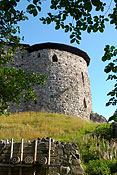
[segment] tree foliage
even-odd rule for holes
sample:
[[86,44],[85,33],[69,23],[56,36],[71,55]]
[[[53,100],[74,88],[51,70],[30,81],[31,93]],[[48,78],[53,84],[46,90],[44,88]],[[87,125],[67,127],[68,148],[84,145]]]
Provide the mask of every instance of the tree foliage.
[[[10,68],[8,63],[14,60],[13,55],[16,53],[17,49],[21,49],[19,44],[20,40],[20,39],[17,35],[17,33],[20,33],[20,29],[18,25],[19,21],[24,21],[28,19],[25,15],[24,11],[16,10],[16,7],[20,0],[1,0],[0,3],[0,114],[2,114],[6,113],[8,108],[10,104],[10,102],[20,104],[22,98],[23,99],[27,102],[30,98],[32,100],[36,100],[36,95],[33,89],[33,86],[42,85],[46,84],[45,83],[45,79],[46,77],[42,75],[31,73],[27,73],[21,69],[18,69],[18,70],[13,67]],[[36,16],[36,9],[40,10],[40,7],[37,5],[41,3],[37,0],[33,0],[33,6],[30,4],[27,8],[27,12],[28,12],[34,16]]]
[[[109,13],[107,17],[105,17],[105,9],[106,3],[102,3],[104,2],[100,0],[51,0],[51,4],[50,8],[55,11],[56,11],[55,15],[54,12],[48,13],[47,17],[42,17],[40,20],[45,24],[49,24],[53,22],[55,23],[55,29],[57,30],[61,28],[66,32],[70,32],[70,39],[71,43],[76,42],[79,44],[81,37],[82,32],[85,31],[89,33],[94,32],[104,32],[105,26],[105,22],[108,22],[110,18],[110,23],[113,24],[115,24],[116,29],[117,27],[117,23],[116,16],[115,16],[117,12],[116,10],[117,5],[117,1],[115,0],[115,9],[114,7],[112,13]],[[95,14],[93,15],[92,11],[95,11]]]
[[113,119],[116,123],[117,121],[117,108],[116,110],[113,115],[114,116],[111,116],[108,120],[108,122],[112,121]]
[[117,53],[117,48],[116,50],[115,46],[111,46],[107,45],[106,46],[104,50],[105,52],[103,58],[102,56],[102,61],[110,61],[106,67],[105,67],[104,71],[108,74],[109,74],[107,80],[114,80],[115,82],[113,90],[108,93],[107,95],[111,96],[111,97],[107,103],[106,102],[106,106],[109,106],[110,104],[115,105],[117,104],[117,57],[116,59]]

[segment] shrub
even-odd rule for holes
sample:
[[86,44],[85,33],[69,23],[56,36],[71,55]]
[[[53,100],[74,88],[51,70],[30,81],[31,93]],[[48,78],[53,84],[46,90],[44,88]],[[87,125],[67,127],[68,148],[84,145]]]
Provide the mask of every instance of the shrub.
[[93,160],[89,161],[89,162],[86,168],[86,175],[111,175],[110,169],[107,164],[105,160],[99,159],[101,160]]
[[96,127],[96,128],[93,133],[93,135],[96,135],[97,137],[101,136],[99,137],[104,138],[110,141],[113,137],[114,138],[113,128],[112,124],[108,123],[104,124],[102,124]]
[[80,147],[80,152],[82,160],[84,163],[88,163],[90,160],[94,160],[99,159],[99,154],[97,150],[96,149],[95,145],[93,143],[89,142],[87,143],[83,143]]
[[108,140],[100,138],[99,136],[98,139],[95,135],[95,137],[93,137],[89,135],[86,135],[84,136],[78,140],[77,144],[78,144],[79,149],[82,161],[85,163],[87,163],[91,160],[102,159],[109,160],[117,158],[116,152],[116,148],[117,144],[113,139],[109,142]]
[[106,160],[107,166],[109,167],[112,174],[114,173],[114,175],[116,174],[117,175],[117,160]]

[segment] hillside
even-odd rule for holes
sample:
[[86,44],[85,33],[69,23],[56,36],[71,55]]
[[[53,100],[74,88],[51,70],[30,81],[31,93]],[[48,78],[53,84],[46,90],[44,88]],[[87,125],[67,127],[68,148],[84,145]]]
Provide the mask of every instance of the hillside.
[[17,114],[13,114],[9,116],[1,116],[0,119],[0,139],[9,139],[14,138],[15,141],[20,141],[22,137],[25,140],[33,140],[39,137],[41,138],[49,136],[57,140],[65,141],[69,141],[69,142],[73,141],[73,139],[84,132],[88,132],[89,130],[93,130],[97,125],[97,124],[82,119],[77,117],[64,115],[47,113],[25,112],[26,113]]
[[38,138],[51,137],[57,141],[65,142],[69,142],[76,143],[78,146],[80,155],[81,163],[85,172],[85,175],[95,175],[93,174],[102,175],[117,175],[117,143],[113,136],[113,132],[112,125],[108,123],[104,124],[98,124],[88,121],[82,119],[77,117],[64,115],[47,113],[26,112],[19,114],[13,114],[9,116],[0,116],[0,140],[5,139],[3,140],[14,138],[14,141],[20,141],[24,137],[24,141],[31,140],[31,141]]

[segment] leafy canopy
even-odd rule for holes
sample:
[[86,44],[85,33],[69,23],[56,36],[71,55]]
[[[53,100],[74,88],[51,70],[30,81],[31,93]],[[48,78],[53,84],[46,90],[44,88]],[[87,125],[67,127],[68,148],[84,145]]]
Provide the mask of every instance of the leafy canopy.
[[[28,19],[25,15],[25,12],[22,10],[16,10],[16,7],[20,0],[1,0],[0,3],[0,114],[4,114],[7,113],[7,110],[10,104],[10,102],[19,104],[21,103],[21,99],[23,99],[27,102],[30,98],[32,100],[36,100],[36,95],[33,89],[33,86],[42,85],[44,85],[46,77],[42,75],[31,73],[27,73],[23,70],[22,69],[18,69],[18,70],[13,67],[9,67],[8,63],[13,61],[13,56],[16,52],[18,50],[22,48],[20,44],[19,44],[21,39],[16,35],[21,32],[20,31],[20,26],[19,28],[18,24],[20,21],[24,21]],[[40,9],[41,8],[37,5],[41,3],[40,2],[35,0],[33,0],[33,7],[36,7],[32,9],[32,5],[31,5],[27,7],[27,11],[35,16],[36,16],[36,10],[34,9],[38,8],[39,11]]]

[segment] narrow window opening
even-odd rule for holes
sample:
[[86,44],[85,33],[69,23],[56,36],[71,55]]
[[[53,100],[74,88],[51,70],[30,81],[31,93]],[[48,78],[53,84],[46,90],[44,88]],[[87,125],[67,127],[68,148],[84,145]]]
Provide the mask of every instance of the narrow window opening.
[[52,58],[53,63],[54,62],[58,62],[58,59],[56,55],[54,54]]
[[81,72],[82,77],[82,81],[84,85],[84,77],[83,72]]
[[84,108],[87,108],[87,106],[85,98],[84,98],[83,102],[84,106]]
[[38,53],[38,58],[40,58],[40,53]]
[[37,100],[36,101],[35,99],[34,104],[37,104]]

